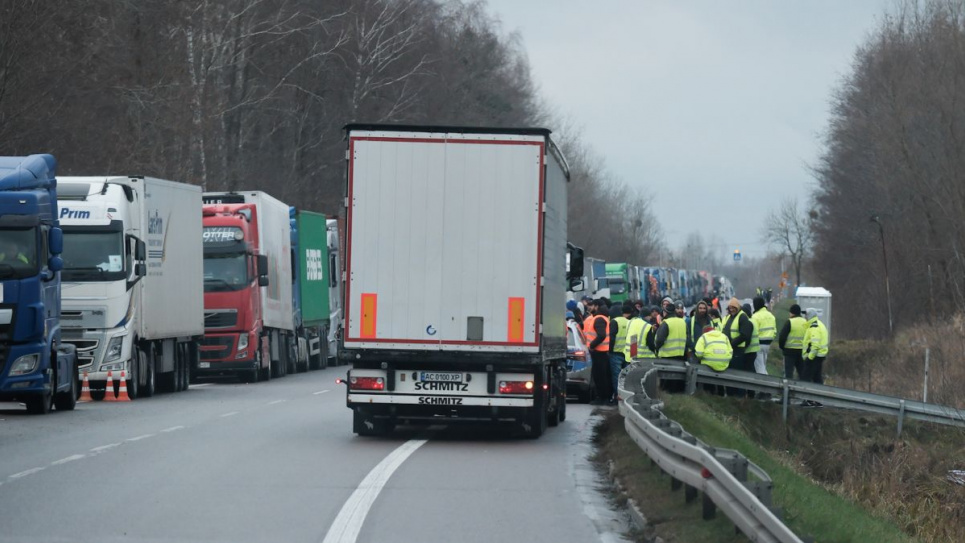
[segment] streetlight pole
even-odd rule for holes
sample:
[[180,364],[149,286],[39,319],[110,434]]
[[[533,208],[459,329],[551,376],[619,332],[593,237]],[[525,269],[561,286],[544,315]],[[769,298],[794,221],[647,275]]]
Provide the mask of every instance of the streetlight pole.
[[887,303],[889,324],[889,332],[893,337],[893,321],[891,301],[890,290],[890,281],[889,277],[887,255],[883,229],[882,223],[880,221],[878,215],[873,215],[870,220],[878,225],[883,255]]

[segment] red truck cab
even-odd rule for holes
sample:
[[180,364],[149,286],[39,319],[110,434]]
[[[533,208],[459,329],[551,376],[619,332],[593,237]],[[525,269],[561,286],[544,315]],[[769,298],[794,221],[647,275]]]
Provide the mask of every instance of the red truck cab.
[[267,286],[267,257],[260,254],[257,223],[258,219],[256,207],[252,204],[205,204],[202,211],[203,219],[205,335],[200,348],[200,361],[195,375],[237,374],[242,381],[249,382],[270,378],[267,342],[263,341],[262,291],[261,286]]

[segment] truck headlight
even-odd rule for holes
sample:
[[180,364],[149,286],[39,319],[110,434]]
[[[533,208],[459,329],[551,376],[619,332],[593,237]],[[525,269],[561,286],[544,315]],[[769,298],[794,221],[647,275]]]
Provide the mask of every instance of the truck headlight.
[[245,333],[241,333],[239,337],[237,349],[240,350],[246,349],[248,347],[249,339],[249,334]]
[[19,375],[23,375],[31,373],[36,370],[40,360],[40,356],[37,352],[33,354],[23,355],[15,360],[11,367],[9,374],[10,376]]
[[109,362],[117,360],[121,357],[123,344],[124,336],[119,336],[112,338],[108,345],[105,355],[104,362]]

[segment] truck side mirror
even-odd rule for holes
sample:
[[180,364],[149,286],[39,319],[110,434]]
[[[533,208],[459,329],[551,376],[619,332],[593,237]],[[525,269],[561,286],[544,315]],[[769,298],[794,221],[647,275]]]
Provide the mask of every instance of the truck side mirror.
[[64,265],[63,259],[59,256],[53,256],[48,259],[48,270],[54,273],[58,272],[62,270]]
[[[61,228],[57,227],[52,227],[48,233],[48,242],[49,250],[52,255],[60,255],[63,251],[63,232]],[[48,267],[52,269],[54,267],[48,264]],[[61,269],[63,263],[61,260]],[[51,270],[55,272],[60,270]]]
[[146,245],[144,241],[137,239],[135,241],[135,260],[140,261],[146,260]]
[[265,287],[269,285],[269,279],[267,275],[260,275],[258,278],[258,283],[259,287]]
[[580,292],[584,291],[585,287],[584,280],[581,278],[575,278],[570,280],[570,286],[569,290],[572,292]]
[[135,275],[139,277],[143,277],[147,275],[147,271],[146,264],[142,262],[135,264]]
[[583,249],[572,244],[567,243],[570,257],[569,268],[569,277],[570,279],[583,277],[584,271],[584,253]]
[[257,255],[257,271],[259,276],[268,276],[269,266],[268,259],[267,255]]

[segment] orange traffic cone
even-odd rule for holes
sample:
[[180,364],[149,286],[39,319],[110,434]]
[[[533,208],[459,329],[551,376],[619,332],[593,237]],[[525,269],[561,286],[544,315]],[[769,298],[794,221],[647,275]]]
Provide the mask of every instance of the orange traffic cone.
[[84,371],[81,394],[77,401],[80,402],[89,402],[93,401],[90,391],[89,385],[88,372]]
[[107,381],[105,388],[105,393],[103,401],[107,401],[111,402],[113,401],[117,401],[113,386],[112,372],[108,371]]
[[131,400],[128,394],[127,387],[127,381],[126,372],[122,371],[120,380],[119,391],[116,401],[121,402],[130,402]]

